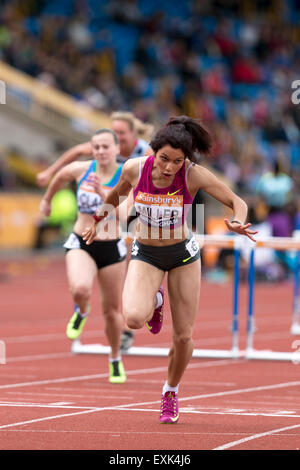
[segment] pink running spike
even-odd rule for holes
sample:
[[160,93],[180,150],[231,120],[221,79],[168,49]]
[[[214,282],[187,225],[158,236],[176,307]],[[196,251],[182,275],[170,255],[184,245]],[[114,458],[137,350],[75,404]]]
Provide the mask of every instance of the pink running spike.
[[177,422],[179,418],[178,401],[178,395],[174,392],[168,391],[163,395],[162,396],[160,412],[160,423],[175,423]]
[[163,317],[164,297],[164,290],[162,286],[161,286],[158,291],[159,292],[161,293],[163,301],[161,306],[156,308],[150,321],[145,323],[147,324],[146,325],[149,330],[152,334],[156,334],[159,333],[162,327],[163,321]]

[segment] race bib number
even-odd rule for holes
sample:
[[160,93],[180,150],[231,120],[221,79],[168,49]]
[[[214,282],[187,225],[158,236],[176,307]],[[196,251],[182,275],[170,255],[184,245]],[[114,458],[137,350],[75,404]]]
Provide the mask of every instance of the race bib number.
[[186,245],[186,249],[189,253],[191,257],[195,256],[199,250],[200,249],[198,244],[194,237],[195,236],[193,236]]

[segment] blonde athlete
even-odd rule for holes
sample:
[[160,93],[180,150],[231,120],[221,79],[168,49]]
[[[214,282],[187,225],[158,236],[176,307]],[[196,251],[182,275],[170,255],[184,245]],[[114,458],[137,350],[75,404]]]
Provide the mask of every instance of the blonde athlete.
[[75,304],[74,312],[67,326],[67,337],[72,340],[76,339],[81,333],[89,312],[91,292],[94,278],[97,277],[101,294],[102,306],[105,322],[105,331],[111,350],[109,361],[109,382],[114,383],[125,383],[126,377],[120,353],[120,340],[123,324],[123,319],[121,313],[121,297],[126,267],[125,259],[127,250],[124,240],[119,237],[118,224],[112,219],[107,222],[112,231],[105,228],[101,236],[88,246],[82,239],[81,234],[84,229],[93,219],[93,214],[100,209],[107,194],[118,182],[121,174],[122,167],[116,160],[119,151],[118,140],[114,132],[109,129],[101,129],[91,138],[91,146],[94,159],[83,162],[74,162],[66,166],[57,173],[50,184],[41,202],[40,210],[47,217],[51,212],[51,201],[54,195],[65,183],[75,180],[77,184],[77,195],[78,213],[73,232],[65,243],[67,273],[70,290]]
[[[151,154],[151,150],[145,138],[148,138],[153,128],[148,124],[143,123],[135,117],[132,113],[119,111],[111,114],[112,129],[118,137],[119,143],[119,152],[117,158],[118,162],[123,163],[130,158],[135,158]],[[55,173],[65,165],[77,160],[82,157],[90,157],[92,154],[92,143],[89,141],[84,143],[76,145],[62,154],[54,163],[37,175],[37,182],[40,187],[46,186]],[[146,136],[143,139],[140,135]]]
[[[135,158],[151,154],[151,150],[147,142],[153,130],[152,125],[144,123],[137,119],[131,112],[119,111],[115,111],[111,116],[112,129],[118,137],[119,143],[119,152],[117,158],[118,162],[123,163],[130,158]],[[75,146],[63,153],[53,164],[37,175],[37,183],[41,186],[45,186],[57,171],[67,164],[77,160],[83,157],[90,157],[92,154],[92,144],[90,141]],[[126,351],[132,346],[134,339],[134,331],[127,329],[122,332],[121,341],[121,350]]]
[[102,227],[100,223],[112,209],[118,207],[120,196],[125,196],[133,189],[136,210],[139,215],[139,222],[132,248],[132,254],[127,273],[122,296],[123,312],[127,325],[133,329],[142,328],[145,323],[157,324],[160,320],[153,312],[156,300],[156,294],[166,272],[168,272],[168,289],[173,327],[173,339],[169,354],[167,380],[163,387],[162,393],[160,423],[176,423],[179,417],[178,402],[178,391],[179,385],[193,352],[193,327],[198,310],[200,286],[200,249],[192,234],[189,234],[185,220],[188,208],[192,203],[194,195],[200,189],[232,209],[233,213],[233,221],[225,220],[228,229],[253,239],[254,231],[250,230],[250,224],[246,224],[247,204],[220,181],[208,170],[194,163],[194,152],[207,153],[213,144],[210,135],[197,120],[184,116],[170,119],[164,127],[159,130],[150,143],[154,155],[127,161],[124,165],[119,182],[106,198],[106,203],[111,205],[110,209],[96,211],[93,223],[83,231],[83,238],[88,245],[93,242],[97,231]]

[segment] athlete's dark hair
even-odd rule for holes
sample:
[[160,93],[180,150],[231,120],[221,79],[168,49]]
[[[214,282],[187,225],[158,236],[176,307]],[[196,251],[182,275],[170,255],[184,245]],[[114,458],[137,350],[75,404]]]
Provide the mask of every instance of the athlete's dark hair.
[[174,148],[180,148],[184,153],[185,157],[194,162],[198,162],[197,152],[204,154],[209,153],[212,147],[212,138],[209,132],[206,130],[198,119],[191,118],[187,116],[171,117],[168,122],[154,136],[149,144],[155,153],[160,149],[166,145],[169,145]]
[[112,129],[106,128],[100,128],[102,129],[98,129],[93,135],[98,135],[104,133],[109,133],[113,136],[115,144],[119,144],[119,142],[118,138],[116,134]]

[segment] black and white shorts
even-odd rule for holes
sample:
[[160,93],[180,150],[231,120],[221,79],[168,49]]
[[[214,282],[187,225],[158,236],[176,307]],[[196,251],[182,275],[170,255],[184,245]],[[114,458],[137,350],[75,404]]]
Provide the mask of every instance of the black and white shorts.
[[75,233],[71,233],[63,246],[66,248],[66,252],[70,250],[77,249],[81,249],[87,252],[92,258],[95,262],[98,269],[104,268],[105,267],[125,260],[127,252],[127,248],[124,239],[108,240],[97,240],[93,242],[88,246],[82,237]]
[[148,263],[163,271],[170,271],[170,270],[178,267],[187,265],[196,261],[200,258],[200,250],[199,245],[193,235],[192,237],[181,242],[166,246],[151,246],[143,244],[134,239],[132,245],[131,260],[140,260]]

